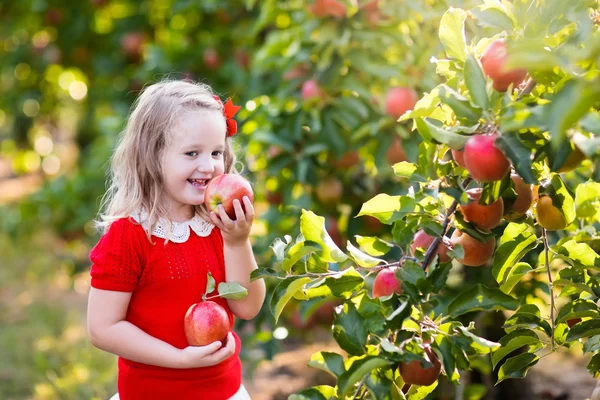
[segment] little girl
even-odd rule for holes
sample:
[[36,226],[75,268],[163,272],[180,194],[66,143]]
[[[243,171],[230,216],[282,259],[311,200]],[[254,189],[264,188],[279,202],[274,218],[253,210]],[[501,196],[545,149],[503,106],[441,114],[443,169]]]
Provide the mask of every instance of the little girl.
[[215,299],[227,312],[233,327],[233,318],[252,319],[259,311],[266,295],[263,280],[250,281],[250,273],[257,268],[249,238],[255,210],[247,197],[243,197],[244,207],[235,199],[236,220],[231,220],[221,205],[217,214],[208,211],[203,204],[207,183],[218,175],[235,172],[235,158],[230,142],[238,127],[232,117],[236,109],[230,102],[224,105],[208,86],[181,81],[164,81],[146,88],[136,101],[112,160],[111,185],[106,195],[100,225],[105,233],[91,252],[91,287],[88,306],[88,330],[91,341],[98,348],[118,355],[118,396],[121,400],[180,399],[205,399],[218,400],[250,398],[242,383],[239,337],[232,331],[223,345],[218,341],[205,346],[188,346],[184,329],[184,316],[191,305],[201,301],[207,285],[207,272],[211,273],[216,282],[237,282],[249,290],[244,300]]

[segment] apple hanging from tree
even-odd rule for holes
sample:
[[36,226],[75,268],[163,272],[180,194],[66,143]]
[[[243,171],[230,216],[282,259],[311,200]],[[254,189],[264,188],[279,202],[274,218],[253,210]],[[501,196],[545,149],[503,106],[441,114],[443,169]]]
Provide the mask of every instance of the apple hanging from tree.
[[465,144],[463,154],[464,162],[467,170],[474,179],[481,182],[489,182],[503,179],[510,170],[510,162],[502,151],[496,147],[495,142],[499,135],[495,134],[481,134],[470,137]]
[[231,219],[235,220],[235,210],[232,202],[237,198],[240,202],[243,210],[245,211],[243,200],[243,196],[248,196],[251,202],[255,199],[252,188],[249,182],[239,174],[222,174],[211,180],[207,185],[204,196],[204,202],[209,211],[212,211],[218,214],[218,205],[222,204],[227,214]]
[[343,194],[343,185],[338,179],[334,178],[329,178],[319,182],[316,188],[316,195],[321,203],[327,206],[333,206],[338,204]]
[[428,344],[424,345],[425,358],[429,362],[429,366],[423,366],[419,360],[414,360],[407,363],[405,362],[400,363],[399,368],[400,375],[406,384],[428,386],[434,383],[439,377],[441,370],[441,365],[440,360]]
[[301,93],[303,100],[310,100],[314,98],[318,98],[323,96],[323,93],[316,80],[311,79],[304,82],[301,89]]
[[567,222],[563,213],[559,208],[554,205],[551,197],[546,195],[541,195],[536,205],[536,217],[539,224],[547,230],[561,230],[567,227]]
[[388,296],[394,293],[401,294],[402,290],[400,282],[395,276],[395,271],[397,268],[392,267],[381,270],[376,276],[373,282],[372,295],[373,298],[376,298]]
[[189,344],[193,346],[205,346],[219,340],[224,345],[228,334],[231,330],[231,326],[228,315],[225,309],[215,302],[208,300],[191,305],[186,314],[184,320],[184,328],[186,337]]
[[407,111],[412,110],[419,99],[417,94],[412,88],[398,87],[394,87],[388,90],[385,102],[385,110],[388,115],[394,118],[398,118],[403,115]]
[[527,74],[527,70],[519,68],[515,69],[506,69],[505,66],[508,55],[506,44],[503,39],[492,40],[483,53],[480,60],[482,65],[483,72],[493,80],[493,88],[498,91],[502,92],[506,91],[511,84],[516,87],[522,83]]
[[491,237],[487,242],[481,242],[467,234],[456,229],[451,238],[451,242],[455,247],[458,243],[463,247],[464,255],[462,259],[456,259],[461,263],[467,266],[480,266],[486,263],[492,258],[495,248],[496,241],[494,237]]
[[[429,235],[423,230],[419,230],[415,235],[413,241],[410,246],[410,252],[413,257],[416,253],[417,248],[421,248],[425,253],[435,238]],[[437,248],[436,252],[439,257],[439,262],[447,262],[451,260],[448,254],[448,249],[441,241]]]
[[498,226],[502,219],[504,211],[504,207],[502,198],[498,198],[495,202],[485,205],[479,203],[482,192],[481,188],[467,190],[467,194],[469,198],[469,203],[465,205],[460,205],[460,210],[464,217],[465,221],[472,223],[480,229],[485,230],[490,230]]
[[466,168],[466,165],[464,159],[464,152],[461,150],[451,150],[452,156],[455,162],[460,166],[464,168]]
[[512,179],[517,197],[507,210],[505,209],[506,214],[505,217],[508,220],[516,219],[524,215],[529,209],[533,201],[533,195],[532,186],[527,184],[521,179],[519,175],[515,174],[511,174],[511,179]]

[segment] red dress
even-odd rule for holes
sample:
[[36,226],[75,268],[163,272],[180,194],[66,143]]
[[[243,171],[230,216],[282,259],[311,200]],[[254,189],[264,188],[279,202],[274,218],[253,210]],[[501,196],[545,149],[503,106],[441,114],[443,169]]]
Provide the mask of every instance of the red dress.
[[[208,270],[217,283],[225,281],[225,273],[222,237],[218,228],[202,221],[204,230],[201,236],[188,226],[189,238],[181,243],[170,241],[165,245],[165,239],[152,235],[153,245],[148,239],[143,227],[134,221],[125,218],[113,222],[109,229],[90,253],[91,267],[91,285],[96,289],[127,292],[133,292],[126,316],[127,320],[150,335],[181,349],[188,346],[184,331],[184,316],[191,305],[200,301],[206,289]],[[237,392],[242,383],[240,355],[241,341],[235,332],[236,353],[216,366],[187,369],[173,369],[143,364],[119,357],[118,391],[121,400],[176,399],[198,399],[227,400]],[[217,298],[213,299],[227,310],[233,327],[234,318],[225,299]]]

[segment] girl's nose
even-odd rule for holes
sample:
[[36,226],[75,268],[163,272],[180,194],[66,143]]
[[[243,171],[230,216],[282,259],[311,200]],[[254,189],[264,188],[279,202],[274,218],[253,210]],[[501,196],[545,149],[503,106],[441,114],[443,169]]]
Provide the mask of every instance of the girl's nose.
[[209,158],[204,158],[200,159],[197,167],[198,171],[205,173],[212,173],[214,170],[214,166],[213,161]]

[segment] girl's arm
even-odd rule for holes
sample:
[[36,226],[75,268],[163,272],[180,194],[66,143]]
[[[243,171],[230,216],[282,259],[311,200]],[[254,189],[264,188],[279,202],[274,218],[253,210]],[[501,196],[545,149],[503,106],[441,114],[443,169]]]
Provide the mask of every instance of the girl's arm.
[[266,290],[264,280],[260,278],[250,283],[250,275],[252,271],[258,268],[253,252],[250,241],[247,239],[239,244],[230,244],[224,243],[224,256],[227,282],[236,282],[245,287],[248,291],[248,296],[241,300],[237,300],[227,299],[228,305],[233,314],[242,319],[248,320],[253,318],[257,315],[261,308],[265,298]]
[[206,346],[191,346],[181,350],[148,334],[129,322],[125,320],[127,310],[132,293],[96,289],[92,287],[89,294],[87,323],[88,327],[88,334],[93,345],[103,350],[133,361],[151,365],[172,368],[191,368],[215,365],[234,354],[235,348],[235,340],[230,332],[226,346],[221,347],[221,343],[218,341]]
[[219,205],[218,214],[211,212],[210,216],[211,220],[221,231],[224,243],[224,257],[227,282],[236,282],[248,289],[248,296],[241,300],[226,299],[230,309],[236,317],[248,320],[254,318],[260,310],[265,299],[266,291],[264,280],[260,279],[250,282],[250,275],[253,270],[257,269],[257,265],[249,238],[250,231],[254,217],[254,210],[251,202],[248,197],[243,196],[244,210],[237,199],[233,202],[236,215],[236,220],[231,220],[225,211],[222,205]]

